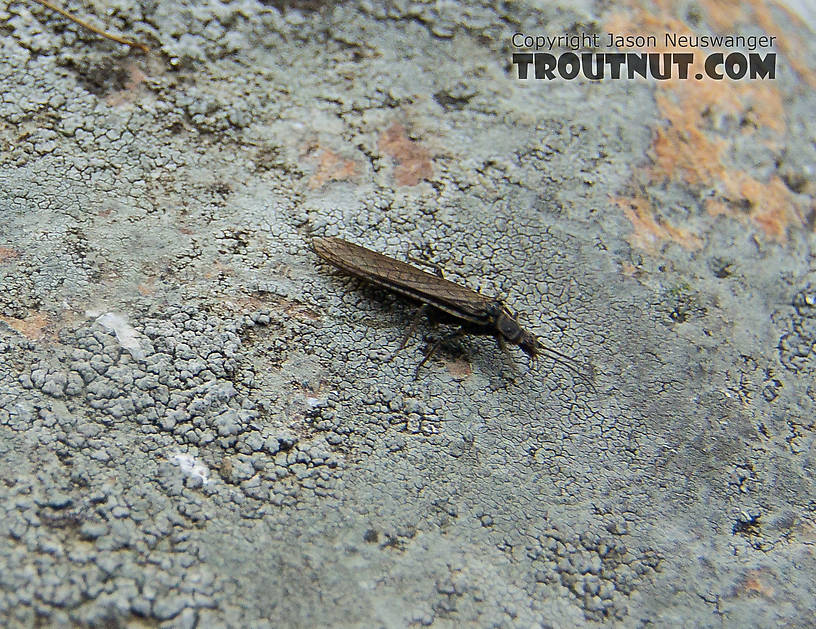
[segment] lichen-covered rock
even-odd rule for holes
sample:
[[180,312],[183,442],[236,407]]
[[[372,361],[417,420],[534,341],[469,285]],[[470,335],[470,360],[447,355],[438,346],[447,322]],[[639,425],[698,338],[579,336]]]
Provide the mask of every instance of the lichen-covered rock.
[[[780,5],[761,10],[757,3],[628,3],[625,11],[605,3],[275,2],[115,2],[107,13],[80,17],[151,46],[147,56],[88,32],[32,2],[0,7],[4,27],[0,127],[0,606],[3,626],[271,627],[276,626],[688,626],[812,625],[814,372],[813,177],[812,33]],[[640,31],[667,24],[683,32],[740,32],[777,36],[777,78],[739,81],[518,80],[512,60],[512,36]],[[551,349],[594,366],[595,391],[546,358],[528,368],[518,349],[501,352],[491,338],[453,338],[416,373],[423,351],[449,329],[421,320],[401,350],[417,306],[335,275],[318,263],[309,245],[315,236],[341,236],[400,259],[419,257],[442,267],[448,279],[504,299]],[[96,2],[68,8],[93,12]]]

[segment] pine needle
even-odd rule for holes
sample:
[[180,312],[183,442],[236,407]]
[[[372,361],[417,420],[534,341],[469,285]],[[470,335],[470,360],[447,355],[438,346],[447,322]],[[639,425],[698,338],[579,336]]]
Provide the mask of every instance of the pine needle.
[[47,0],[33,0],[36,2],[58,13],[64,17],[84,28],[104,38],[135,48],[139,49],[146,54],[149,53],[149,48],[144,44],[116,35],[104,31],[84,21],[63,9],[56,6]]

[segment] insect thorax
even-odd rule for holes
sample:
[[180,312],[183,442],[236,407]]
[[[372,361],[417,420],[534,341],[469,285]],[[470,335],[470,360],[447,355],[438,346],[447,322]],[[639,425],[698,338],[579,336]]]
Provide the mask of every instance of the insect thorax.
[[494,317],[494,322],[496,330],[506,341],[516,344],[523,334],[524,331],[509,311],[499,302],[495,303],[496,312],[492,313]]

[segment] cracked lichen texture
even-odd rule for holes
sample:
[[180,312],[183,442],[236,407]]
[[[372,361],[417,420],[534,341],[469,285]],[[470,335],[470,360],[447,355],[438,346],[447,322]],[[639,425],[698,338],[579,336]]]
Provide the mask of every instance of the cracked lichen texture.
[[[801,55],[812,49],[804,28],[778,6],[739,13],[707,1],[682,16],[666,3],[630,2],[610,15],[593,3],[466,5],[432,2],[94,2],[65,6],[152,47],[147,57],[87,33],[31,2],[12,2],[0,10],[3,23],[0,114],[0,613],[3,626],[585,626],[807,626],[814,614],[814,359],[816,295],[812,247],[813,92]],[[723,109],[675,84],[665,89],[646,82],[517,81],[510,64],[511,33],[558,33],[682,24],[693,19],[697,32],[726,23],[785,36],[771,109],[752,85],[751,112]],[[504,355],[488,337],[451,341],[413,377],[424,346],[443,331],[423,323],[403,351],[396,351],[414,312],[404,301],[330,272],[310,251],[312,236],[341,236],[396,257],[423,257],[443,267],[451,279],[505,299],[546,343],[595,367],[594,392],[545,359],[528,369],[517,347]],[[691,150],[702,137],[714,148],[702,157],[734,162],[703,177]]]

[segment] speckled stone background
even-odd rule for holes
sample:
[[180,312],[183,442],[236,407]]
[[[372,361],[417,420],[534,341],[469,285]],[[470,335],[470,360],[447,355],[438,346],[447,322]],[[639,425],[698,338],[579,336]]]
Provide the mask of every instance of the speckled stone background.
[[[4,626],[172,627],[462,627],[812,626],[816,604],[816,498],[814,494],[816,279],[814,260],[814,35],[794,12],[776,2],[666,1],[515,3],[266,1],[198,2],[70,0],[63,5],[99,25],[149,44],[147,55],[92,35],[31,1],[3,6],[0,69],[0,615]],[[414,312],[405,302],[330,272],[310,250],[311,237],[338,235],[399,258],[421,256],[444,267],[449,278],[504,298],[546,342],[596,368],[596,392],[544,360],[530,369],[518,347],[503,355],[489,337],[452,342],[413,379],[414,368],[439,330],[424,322],[404,351],[395,353]],[[518,81],[510,64],[512,33],[762,33],[777,36],[778,76],[774,81]]]

